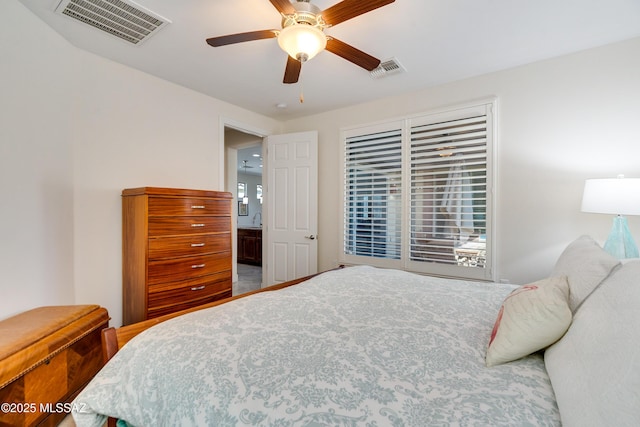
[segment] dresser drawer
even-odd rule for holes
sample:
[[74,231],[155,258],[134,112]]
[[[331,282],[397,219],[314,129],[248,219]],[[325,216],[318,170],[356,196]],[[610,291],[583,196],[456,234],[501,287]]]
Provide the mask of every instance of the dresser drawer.
[[148,216],[228,216],[231,211],[231,201],[227,200],[203,198],[189,198],[153,197],[149,197],[148,204]]
[[215,233],[218,232],[229,232],[230,226],[230,217],[218,217],[195,216],[191,217],[149,217],[148,227],[149,237],[176,235],[197,234]]
[[197,255],[220,252],[231,252],[231,237],[230,233],[222,233],[220,234],[212,234],[194,235],[175,237],[169,237],[153,238],[149,239],[149,260],[181,256]]
[[148,297],[148,306],[149,318],[199,305],[217,299],[227,298],[231,296],[231,271],[218,273],[192,280],[183,281],[170,285],[161,285],[150,287],[150,291]]
[[208,255],[156,260],[149,261],[148,268],[148,281],[149,287],[155,284],[159,284],[184,280],[207,275],[227,270],[231,271],[231,256],[229,252],[221,252]]

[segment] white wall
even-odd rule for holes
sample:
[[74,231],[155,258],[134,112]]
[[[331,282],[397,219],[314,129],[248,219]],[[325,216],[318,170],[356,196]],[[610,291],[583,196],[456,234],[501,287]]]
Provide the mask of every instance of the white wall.
[[38,19],[16,1],[1,1],[0,6],[0,274],[0,319],[39,305],[57,305],[74,304],[73,273],[73,163],[72,142],[69,136],[69,119],[73,98],[68,91],[73,85],[73,71],[77,64],[65,41],[44,27]]
[[[122,317],[121,240],[121,191],[125,188],[147,186],[224,190],[219,170],[224,152],[221,117],[276,133],[281,125],[276,121],[167,82],[72,47],[16,1],[0,3],[0,26],[2,30],[2,52],[10,54],[11,61],[6,63],[12,80],[0,82],[7,90],[2,102],[3,121],[2,154],[2,250],[9,256],[2,256],[2,289],[11,298],[0,301],[0,318],[40,305],[98,303],[108,308],[113,325],[119,326]],[[7,209],[4,201],[11,201],[11,210]],[[14,296],[9,289],[20,288]]]
[[[612,220],[610,216],[580,213],[580,205],[585,178],[614,177],[620,172],[629,177],[640,177],[640,127],[636,125],[640,117],[640,38],[513,69],[287,122],[286,132],[319,129],[320,198],[319,227],[319,266],[320,270],[335,267],[340,246],[337,225],[341,219],[342,192],[339,175],[330,166],[340,161],[339,128],[425,112],[496,95],[499,103],[498,119],[497,254],[498,277],[521,283],[547,276],[562,249],[572,240],[582,234],[590,234],[602,243],[608,235]],[[640,243],[640,217],[629,218],[631,231]]]
[[[124,188],[148,186],[224,190],[224,182],[220,182],[219,166],[223,155],[219,115],[230,117],[274,131],[278,128],[278,123],[214,99],[84,52],[78,52],[89,75],[83,82],[81,118],[74,126],[74,165],[75,259],[76,303],[97,301],[106,306],[115,322],[119,322],[121,311],[121,192]],[[84,283],[93,283],[85,288]]]

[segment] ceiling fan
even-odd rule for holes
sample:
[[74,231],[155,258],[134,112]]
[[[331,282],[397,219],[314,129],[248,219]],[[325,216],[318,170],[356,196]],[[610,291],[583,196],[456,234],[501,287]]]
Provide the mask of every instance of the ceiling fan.
[[396,0],[344,0],[322,11],[307,0],[298,0],[293,3],[289,0],[269,0],[282,16],[282,30],[261,30],[209,38],[205,42],[214,47],[269,38],[277,38],[281,48],[288,54],[283,83],[290,84],[298,82],[302,64],[312,58],[321,51],[325,49],[369,71],[373,70],[380,64],[380,60],[352,46],[324,33],[324,29],[371,11],[394,2]]

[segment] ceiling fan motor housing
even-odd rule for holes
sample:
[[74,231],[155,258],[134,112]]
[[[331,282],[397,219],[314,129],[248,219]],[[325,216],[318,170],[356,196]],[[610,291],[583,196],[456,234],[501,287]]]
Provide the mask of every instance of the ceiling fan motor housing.
[[320,29],[324,29],[326,26],[320,15],[321,11],[318,7],[306,1],[299,1],[293,4],[293,6],[297,13],[290,15],[283,15],[282,22],[282,29],[292,25],[301,24],[316,26]]

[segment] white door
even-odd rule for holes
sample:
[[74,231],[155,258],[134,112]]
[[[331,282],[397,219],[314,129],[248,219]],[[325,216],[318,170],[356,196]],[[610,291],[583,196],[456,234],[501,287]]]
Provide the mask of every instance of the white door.
[[270,136],[266,138],[266,177],[265,200],[267,214],[265,218],[266,230],[262,226],[265,239],[263,243],[263,286],[268,286],[312,274],[317,273],[317,131]]

